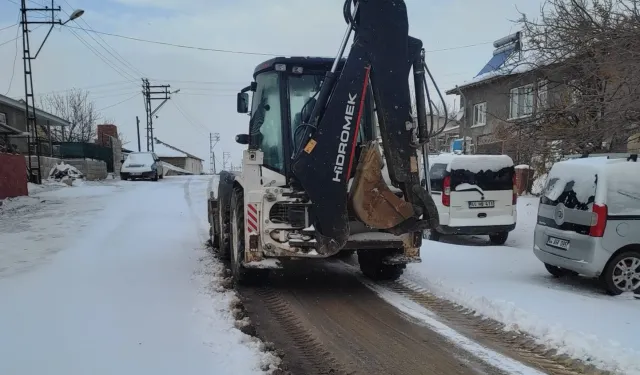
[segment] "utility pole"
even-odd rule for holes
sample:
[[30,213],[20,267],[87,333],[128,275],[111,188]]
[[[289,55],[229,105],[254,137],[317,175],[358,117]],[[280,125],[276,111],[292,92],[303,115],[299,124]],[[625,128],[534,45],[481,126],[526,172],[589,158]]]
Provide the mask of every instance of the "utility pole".
[[225,170],[229,171],[231,169],[227,169],[227,165],[229,162],[231,158],[231,156],[230,152],[223,152],[223,170]]
[[138,152],[141,152],[141,148],[140,131],[140,121],[138,116],[136,116],[137,134],[137,140],[138,148]]
[[218,133],[210,133],[210,173],[214,175],[216,174],[215,155],[214,147],[216,146],[220,139],[220,134]]
[[[151,85],[148,79],[144,78],[142,80],[142,86],[145,104],[145,108],[147,120],[146,134],[147,138],[147,151],[153,152],[154,148],[153,121],[153,117],[158,110],[170,99],[170,93],[169,91],[170,85]],[[163,100],[155,109],[152,109],[152,100]]]
[[[40,184],[42,180],[41,169],[41,146],[36,116],[35,102],[33,85],[32,68],[31,61],[36,59],[49,36],[55,25],[62,25],[81,16],[85,12],[82,10],[75,10],[71,15],[69,19],[63,23],[60,19],[55,19],[56,13],[62,10],[60,7],[54,8],[54,0],[51,0],[51,7],[46,6],[43,8],[27,8],[27,0],[21,0],[21,19],[23,54],[24,75],[25,93],[25,114],[27,138],[29,180],[34,183]],[[29,36],[30,31],[28,26],[31,24],[46,24],[51,26],[42,43],[38,49],[35,56],[31,56]],[[29,12],[45,12],[50,13],[51,19],[39,21],[29,21],[28,16]],[[42,130],[51,141],[51,134],[46,129],[42,128]],[[32,158],[34,151],[37,161],[37,169],[34,165]]]

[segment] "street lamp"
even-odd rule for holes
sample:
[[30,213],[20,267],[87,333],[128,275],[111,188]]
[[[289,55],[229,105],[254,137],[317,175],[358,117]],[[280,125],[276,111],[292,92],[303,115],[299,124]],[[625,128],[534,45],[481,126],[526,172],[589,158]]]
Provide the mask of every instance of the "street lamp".
[[[27,141],[29,179],[39,184],[42,182],[41,167],[42,169],[40,144],[36,114],[31,61],[36,59],[43,47],[55,25],[64,25],[69,22],[76,19],[84,14],[84,10],[80,9],[74,10],[67,21],[63,23],[59,20],[54,19],[55,13],[61,11],[60,7],[54,7],[54,0],[51,0],[51,7],[37,8],[27,8],[27,0],[20,0],[23,52],[24,75],[25,91],[25,111],[26,129],[28,134]],[[51,26],[43,41],[34,56],[31,55],[29,41],[29,24],[47,24]],[[33,21],[28,19],[28,12],[50,12],[51,16],[50,20]],[[32,156],[32,146],[34,143],[37,160],[37,171],[35,177]],[[48,134],[49,139],[51,140],[51,134]],[[33,138],[36,142],[31,142]]]
[[38,55],[44,44],[48,38],[55,25],[55,24],[66,25],[67,23],[80,17],[84,14],[85,11],[81,9],[78,9],[73,11],[69,18],[69,19],[62,23],[62,22],[58,20],[57,22],[53,21],[54,22],[46,22],[51,24],[51,26],[41,45],[33,58],[33,59],[37,58]]
[[78,9],[73,11],[68,20],[63,23],[60,24],[63,25],[64,25],[71,21],[76,19],[80,17],[84,14],[85,11],[82,9]]

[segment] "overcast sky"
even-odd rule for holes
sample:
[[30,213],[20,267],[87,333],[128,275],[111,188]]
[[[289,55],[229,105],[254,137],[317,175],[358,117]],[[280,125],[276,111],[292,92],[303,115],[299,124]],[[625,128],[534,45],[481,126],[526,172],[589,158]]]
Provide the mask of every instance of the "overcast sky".
[[[222,161],[222,152],[231,152],[234,163],[240,163],[243,147],[234,143],[235,134],[247,132],[248,117],[235,112],[235,93],[251,81],[253,68],[269,56],[196,50],[135,41],[57,26],[33,66],[35,94],[79,88],[87,88],[104,118],[113,119],[129,143],[126,147],[136,149],[135,117],[140,116],[142,129],[145,121],[144,105],[140,89],[142,75],[151,79],[152,84],[170,84],[172,90],[182,90],[158,112],[159,118],[154,120],[156,137],[206,160],[205,169],[209,168],[209,133],[220,133],[221,140],[216,149],[218,161]],[[86,11],[80,20],[67,25],[144,39],[199,47],[268,54],[334,56],[345,29],[342,10],[342,0],[55,0],[69,14],[78,7]],[[513,22],[519,15],[518,10],[536,16],[540,3],[536,0],[406,0],[409,13],[410,34],[423,40],[427,52],[427,61],[442,91],[475,76],[492,56],[492,42],[517,30]],[[19,39],[16,60],[16,42],[3,43],[17,37],[18,26],[2,29],[16,23],[19,16],[19,0],[0,0],[0,93],[16,98],[24,97],[24,82]],[[46,33],[46,26],[33,31],[30,38],[34,53]],[[50,4],[50,0],[33,0],[29,5]]]

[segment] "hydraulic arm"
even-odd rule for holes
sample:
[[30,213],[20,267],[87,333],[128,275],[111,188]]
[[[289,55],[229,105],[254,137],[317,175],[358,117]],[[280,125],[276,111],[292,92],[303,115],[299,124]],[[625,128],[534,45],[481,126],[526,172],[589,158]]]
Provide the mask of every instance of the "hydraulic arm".
[[[402,234],[435,227],[438,221],[436,208],[428,192],[420,186],[418,154],[417,150],[428,141],[425,117],[424,86],[424,55],[421,41],[408,35],[408,19],[404,0],[347,0],[344,9],[345,17],[349,26],[332,70],[328,72],[311,113],[300,135],[301,146],[294,156],[293,171],[295,177],[312,202],[312,212],[318,244],[317,251],[323,254],[333,254],[343,247],[349,236],[348,204],[364,224],[396,234]],[[355,160],[357,138],[367,92],[372,92],[387,168],[392,184],[402,191],[402,198],[392,192],[382,178],[383,161],[376,140],[362,146],[359,160]],[[409,74],[412,67],[416,84],[417,127],[411,115],[412,105],[409,86]],[[336,75],[336,67],[343,54],[351,32],[355,32],[352,46],[340,74]],[[355,177],[349,193],[348,184],[351,177]]]

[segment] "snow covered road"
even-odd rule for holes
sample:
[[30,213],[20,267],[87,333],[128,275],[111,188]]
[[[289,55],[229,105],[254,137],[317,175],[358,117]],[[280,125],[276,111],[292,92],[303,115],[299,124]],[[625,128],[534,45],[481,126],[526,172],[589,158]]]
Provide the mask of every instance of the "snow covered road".
[[423,263],[409,266],[403,279],[427,289],[433,293],[507,325],[509,329],[521,331],[536,337],[541,344],[604,369],[615,371],[622,374],[640,374],[640,301],[628,296],[609,297],[599,287],[597,281],[580,277],[557,279],[548,274],[543,265],[533,254],[533,233],[537,212],[538,199],[522,197],[518,203],[518,221],[516,230],[511,233],[505,246],[490,246],[488,239],[481,236],[473,237],[444,237],[441,242],[426,241],[423,245],[421,252]]
[[274,359],[259,350],[259,343],[234,328],[229,306],[235,296],[216,286],[216,273],[221,267],[203,248],[207,238],[206,191],[210,176],[170,177],[158,182],[131,182],[109,181],[40,192],[36,196],[7,203],[0,211],[0,364],[0,374],[156,374],[258,374]]

